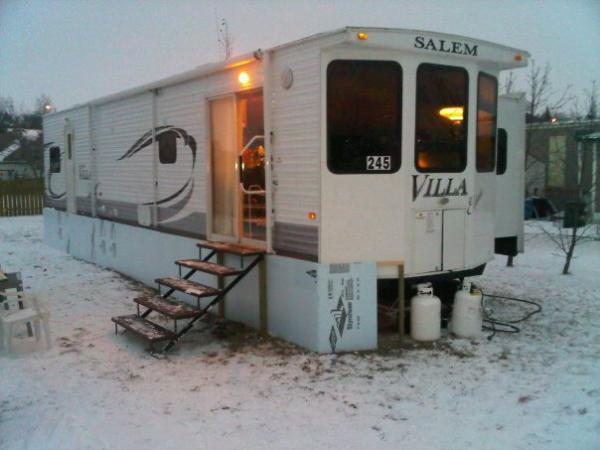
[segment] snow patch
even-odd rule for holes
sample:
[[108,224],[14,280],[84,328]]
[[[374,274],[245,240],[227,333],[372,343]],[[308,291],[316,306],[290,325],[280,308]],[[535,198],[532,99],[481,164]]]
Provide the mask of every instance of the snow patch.
[[[543,312],[520,324],[521,334],[496,336],[493,340],[459,340],[445,337],[432,346],[390,344],[387,350],[359,354],[317,355],[247,334],[238,335],[226,329],[218,334],[197,327],[165,359],[157,359],[144,352],[144,343],[129,335],[115,336],[110,317],[134,312],[133,298],[144,294],[142,288],[113,272],[73,258],[44,245],[42,218],[0,218],[0,262],[4,271],[22,271],[26,290],[34,292],[50,306],[53,348],[48,352],[23,353],[13,359],[0,352],[0,448],[292,448],[404,448],[427,449],[452,448],[505,449],[509,448],[578,449],[599,448],[600,429],[600,241],[582,247],[569,276],[560,276],[561,260],[544,234],[527,234],[526,253],[517,257],[513,268],[506,267],[504,256],[492,262],[478,280],[486,292],[533,299],[542,304]],[[495,315],[509,315],[514,312],[497,301]]]

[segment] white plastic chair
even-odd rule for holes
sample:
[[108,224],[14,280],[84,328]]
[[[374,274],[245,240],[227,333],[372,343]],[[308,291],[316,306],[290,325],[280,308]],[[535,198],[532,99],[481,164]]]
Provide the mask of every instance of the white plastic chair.
[[[48,321],[49,316],[49,312],[41,307],[37,297],[20,292],[0,291],[0,295],[4,296],[7,298],[2,304],[0,311],[7,301],[9,306],[9,311],[4,310],[2,316],[0,316],[0,323],[2,331],[2,337],[8,353],[12,354],[12,343],[15,325],[22,324],[33,323],[35,339],[39,342],[41,338],[41,332],[44,331],[46,348],[49,349],[51,345]],[[23,303],[24,308],[20,309],[19,301]]]

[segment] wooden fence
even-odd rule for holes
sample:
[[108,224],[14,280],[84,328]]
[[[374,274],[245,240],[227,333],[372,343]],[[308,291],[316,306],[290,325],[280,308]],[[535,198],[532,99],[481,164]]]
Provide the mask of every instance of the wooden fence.
[[43,194],[35,194],[31,193],[19,194],[14,194],[0,194],[0,217],[15,216],[40,215],[43,209]]

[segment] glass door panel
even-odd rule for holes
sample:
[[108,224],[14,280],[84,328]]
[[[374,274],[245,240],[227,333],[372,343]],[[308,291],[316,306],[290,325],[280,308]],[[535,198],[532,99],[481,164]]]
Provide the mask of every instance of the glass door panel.
[[244,239],[252,241],[264,241],[266,237],[266,202],[265,179],[265,156],[263,114],[263,102],[262,91],[254,91],[238,95],[237,101],[239,156],[240,173],[241,209],[242,225],[241,234]]
[[233,96],[212,100],[210,104],[211,152],[211,161],[212,215],[211,232],[221,239],[225,238],[231,240],[237,239],[238,234],[237,225],[237,172],[236,168],[238,151],[236,146],[235,113],[235,100]]

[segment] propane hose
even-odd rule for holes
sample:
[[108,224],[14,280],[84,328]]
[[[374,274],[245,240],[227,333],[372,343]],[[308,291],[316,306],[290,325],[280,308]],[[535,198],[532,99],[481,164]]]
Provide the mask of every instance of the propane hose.
[[505,333],[520,333],[520,328],[514,325],[527,320],[534,315],[542,311],[542,306],[538,303],[531,300],[521,299],[521,298],[496,295],[497,294],[492,295],[484,293],[482,288],[478,287],[482,294],[481,304],[482,308],[482,311],[485,311],[484,304],[484,298],[491,298],[500,299],[508,301],[518,302],[532,305],[535,309],[529,312],[519,319],[511,320],[505,320],[501,321],[492,317],[489,315],[483,319],[484,324],[482,328],[493,332],[486,338],[491,341],[496,334],[500,332]]

